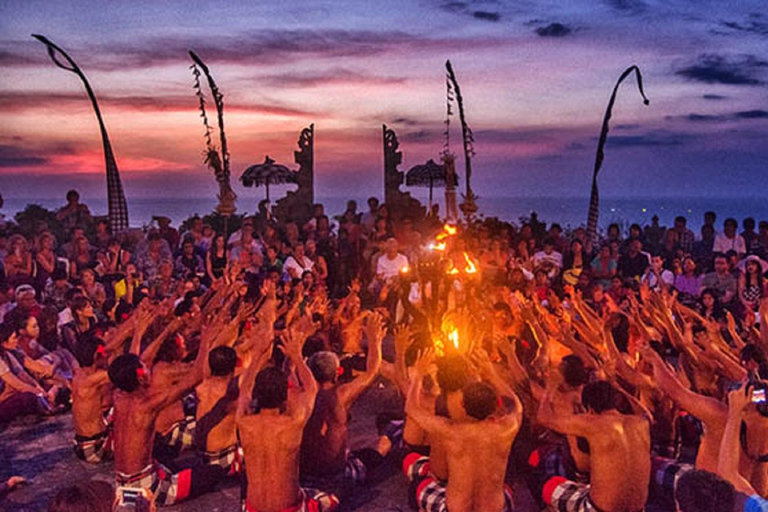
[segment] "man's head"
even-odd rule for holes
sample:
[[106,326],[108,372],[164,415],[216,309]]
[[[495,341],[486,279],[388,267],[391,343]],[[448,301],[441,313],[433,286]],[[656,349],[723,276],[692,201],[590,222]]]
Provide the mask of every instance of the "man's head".
[[297,242],[292,246],[293,252],[293,256],[298,259],[304,257],[305,253],[305,247],[303,243],[301,242]]
[[209,366],[211,371],[211,375],[219,377],[232,375],[237,365],[237,356],[236,352],[233,348],[226,346],[221,346],[215,348],[209,352],[208,359]]
[[134,354],[124,354],[117,357],[110,365],[108,369],[108,376],[113,385],[122,391],[130,393],[136,391],[142,386],[147,386],[149,382],[149,377],[146,369],[138,356]]
[[695,470],[684,474],[678,479],[675,494],[676,505],[679,512],[719,512],[735,510],[735,502],[736,494],[734,488],[730,483],[713,473],[702,470]]
[[256,401],[256,405],[258,409],[277,409],[283,407],[287,399],[288,385],[287,376],[279,369],[273,366],[269,366],[258,373],[252,392],[252,399]]
[[629,251],[629,252],[633,254],[633,255],[639,253],[642,249],[643,245],[641,241],[638,239],[634,239],[630,242]]
[[686,218],[682,216],[679,216],[675,218],[674,223],[674,228],[678,230],[682,230],[686,228],[687,222]]
[[735,234],[738,226],[737,221],[733,218],[727,218],[724,222],[723,226],[726,236],[731,237]]
[[308,366],[312,372],[318,384],[331,383],[336,381],[340,364],[338,357],[335,353],[323,350],[315,353],[308,359]]
[[437,359],[437,380],[440,388],[443,393],[447,393],[459,391],[465,387],[469,381],[469,376],[467,364],[465,359],[458,355],[450,355]]
[[729,269],[728,259],[726,255],[722,253],[717,253],[714,258],[714,268],[717,273],[722,275],[727,273]]
[[616,390],[608,381],[597,381],[584,386],[582,393],[581,400],[583,405],[588,411],[596,414],[600,414],[606,411],[614,410],[616,407]]
[[367,201],[368,206],[370,212],[375,213],[377,212],[379,205],[379,200],[375,197],[370,197]]
[[659,271],[663,270],[664,263],[664,259],[662,255],[658,254],[651,257],[651,263],[654,270]]
[[563,358],[560,364],[560,370],[564,378],[565,383],[572,388],[578,388],[586,384],[588,380],[588,374],[586,368],[582,359],[575,355],[568,355]]
[[712,226],[714,226],[716,219],[716,213],[712,211],[706,211],[704,215],[704,224]]
[[474,382],[465,386],[462,390],[462,404],[468,416],[480,421],[484,420],[496,412],[498,405],[498,396],[493,387],[483,382]]
[[755,227],[756,227],[756,223],[755,219],[751,217],[748,217],[743,220],[742,224],[745,231],[750,232],[754,231]]
[[385,248],[386,254],[389,258],[393,258],[397,255],[398,249],[398,244],[397,240],[393,237],[386,239],[386,244]]
[[66,199],[69,204],[77,204],[79,201],[79,197],[80,199],[79,193],[75,190],[73,189],[68,191],[66,195]]
[[32,310],[36,304],[36,290],[30,285],[25,284],[17,287],[14,294],[17,305],[21,310],[26,311]]

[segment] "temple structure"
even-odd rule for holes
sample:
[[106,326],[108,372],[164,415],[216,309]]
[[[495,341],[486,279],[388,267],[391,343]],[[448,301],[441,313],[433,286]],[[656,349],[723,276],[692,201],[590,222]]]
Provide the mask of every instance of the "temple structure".
[[425,209],[417,199],[411,197],[409,192],[401,192],[400,187],[404,182],[404,173],[397,168],[402,162],[402,152],[398,150],[399,144],[395,131],[383,124],[384,173],[384,186],[385,190],[384,199],[394,220],[398,220],[404,217],[419,218],[425,216]]
[[285,197],[278,200],[273,210],[274,215],[281,220],[298,222],[300,226],[309,220],[312,214],[312,206],[314,202],[314,123],[303,129],[297,142],[299,150],[294,152],[294,160],[300,166],[296,174],[298,188],[294,191],[288,191]]

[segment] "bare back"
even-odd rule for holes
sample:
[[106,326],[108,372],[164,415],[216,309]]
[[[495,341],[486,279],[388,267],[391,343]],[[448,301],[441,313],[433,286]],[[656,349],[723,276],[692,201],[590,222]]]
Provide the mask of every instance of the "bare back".
[[591,498],[596,506],[606,512],[630,512],[642,510],[646,504],[651,471],[650,458],[650,431],[647,419],[636,416],[625,416],[613,411],[589,418],[593,427],[586,437],[590,444],[591,460]]
[[[103,404],[102,400],[104,388],[109,388],[109,383],[105,370],[98,370],[92,374],[80,369],[75,372],[72,382],[72,409],[74,429],[76,434],[85,437],[91,437],[101,433],[106,429],[102,417]],[[101,377],[101,382],[93,382]]]
[[278,512],[295,505],[299,502],[299,455],[304,425],[289,415],[279,414],[274,410],[243,416],[237,421],[246,462],[245,466],[248,484],[247,499],[250,506],[262,512]]
[[[174,364],[159,362],[152,368],[152,387],[155,389],[169,389],[179,383],[183,376],[183,371],[189,369],[184,366],[178,366]],[[155,422],[155,430],[157,433],[164,434],[176,423],[182,421],[185,417],[182,400],[177,400],[167,406],[160,411]]]
[[479,422],[451,423],[449,428],[450,434],[441,436],[447,459],[448,470],[451,476],[447,486],[447,508],[452,512],[501,512],[505,507],[504,482],[509,454],[519,428],[517,420],[510,417],[506,417],[499,420],[492,419]]
[[156,413],[147,406],[147,395],[143,392],[137,392],[130,394],[116,389],[113,396],[114,400],[114,417],[115,471],[125,474],[131,474],[139,472],[152,463],[152,450],[154,437]]
[[[225,417],[214,426],[207,435],[206,445],[205,449],[209,452],[217,452],[237,444],[236,411],[235,402]],[[229,383],[230,377],[213,377],[207,379],[196,388],[198,400],[197,415],[198,420],[213,409],[217,402],[226,395]]]

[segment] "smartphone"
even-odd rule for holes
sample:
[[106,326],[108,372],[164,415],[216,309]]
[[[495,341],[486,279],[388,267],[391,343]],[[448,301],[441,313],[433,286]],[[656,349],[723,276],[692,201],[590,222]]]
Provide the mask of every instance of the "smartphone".
[[766,389],[752,389],[751,403],[761,404],[766,403]]
[[116,496],[118,505],[136,505],[140,497],[144,497],[141,489],[124,487],[118,487],[116,491]]

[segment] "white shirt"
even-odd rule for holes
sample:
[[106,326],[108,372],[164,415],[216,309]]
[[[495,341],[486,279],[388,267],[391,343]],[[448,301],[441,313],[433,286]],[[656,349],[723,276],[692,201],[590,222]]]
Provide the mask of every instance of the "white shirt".
[[719,233],[715,238],[713,246],[713,252],[718,253],[726,253],[732,250],[739,254],[746,254],[746,245],[742,235],[735,234],[733,238],[729,238],[723,233]]
[[398,275],[401,269],[408,266],[408,260],[406,256],[400,253],[398,253],[394,259],[389,259],[386,254],[382,255],[378,260],[376,273],[381,276],[386,280],[394,277]]
[[284,272],[286,272],[292,277],[296,277],[300,278],[305,271],[313,269],[314,263],[305,255],[300,263],[296,257],[292,255],[287,258],[283,267]]
[[562,267],[562,255],[558,252],[553,250],[549,255],[544,251],[540,251],[534,254],[532,261],[535,267],[545,263],[549,263],[555,267],[548,272],[549,277],[555,277]]
[[673,285],[675,278],[674,274],[669,270],[663,268],[659,275],[651,271],[647,271],[641,278],[641,282],[647,283],[650,289],[654,290],[659,289],[662,282],[668,287]]

